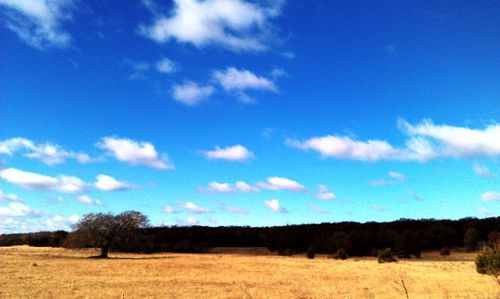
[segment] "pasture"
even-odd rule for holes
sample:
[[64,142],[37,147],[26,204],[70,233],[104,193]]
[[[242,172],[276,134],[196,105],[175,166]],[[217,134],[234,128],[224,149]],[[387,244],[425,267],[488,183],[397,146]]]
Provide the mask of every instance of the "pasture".
[[443,258],[436,253],[424,253],[422,259],[401,260],[397,263],[378,264],[375,258],[353,258],[343,261],[330,259],[320,255],[313,259],[306,259],[304,255],[289,257],[278,256],[261,249],[248,249],[242,250],[216,249],[210,254],[179,254],[175,253],[153,254],[133,254],[111,253],[109,260],[87,258],[98,253],[92,250],[71,250],[60,248],[39,248],[24,246],[9,247],[0,247],[0,298],[118,298],[217,298],[407,298],[401,281],[405,284],[410,298],[500,298],[500,288],[491,277],[477,274],[473,260],[474,254],[452,252],[451,256]]

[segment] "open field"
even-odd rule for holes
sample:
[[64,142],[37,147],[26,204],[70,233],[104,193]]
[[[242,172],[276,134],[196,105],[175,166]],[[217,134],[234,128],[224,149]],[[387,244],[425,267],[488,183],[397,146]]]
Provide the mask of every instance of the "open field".
[[219,250],[215,253],[205,254],[110,254],[111,258],[106,260],[86,258],[97,253],[91,250],[70,250],[59,248],[37,248],[24,246],[0,247],[0,298],[119,298],[123,293],[125,298],[405,298],[403,289],[395,282],[404,279],[410,298],[500,298],[500,288],[490,277],[476,273],[472,254],[454,254],[445,260],[434,253],[425,255],[422,260],[403,260],[397,263],[379,264],[373,258],[353,259],[339,261],[320,256],[313,260],[308,260],[304,256],[284,257],[267,254],[263,249],[252,255],[244,250]]

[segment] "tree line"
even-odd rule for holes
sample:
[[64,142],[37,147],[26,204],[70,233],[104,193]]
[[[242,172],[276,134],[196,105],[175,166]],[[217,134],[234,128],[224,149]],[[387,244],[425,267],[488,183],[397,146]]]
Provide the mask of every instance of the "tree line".
[[0,235],[0,246],[22,245],[79,248],[101,248],[101,256],[107,256],[108,251],[151,253],[158,252],[205,252],[214,247],[266,247],[271,251],[283,255],[289,255],[309,252],[333,254],[341,249],[351,256],[364,256],[373,255],[380,249],[391,248],[398,257],[420,257],[420,253],[425,250],[440,250],[444,247],[451,248],[464,248],[472,251],[480,248],[484,245],[498,246],[500,242],[500,216],[482,219],[472,218],[465,218],[457,220],[447,220],[425,219],[417,220],[405,219],[389,222],[368,222],[364,223],[350,222],[293,225],[269,227],[227,226],[216,227],[194,226],[152,227],[148,225],[147,217],[138,212],[129,211],[118,215],[104,214],[88,214],[77,224],[72,232],[61,231],[11,234]]

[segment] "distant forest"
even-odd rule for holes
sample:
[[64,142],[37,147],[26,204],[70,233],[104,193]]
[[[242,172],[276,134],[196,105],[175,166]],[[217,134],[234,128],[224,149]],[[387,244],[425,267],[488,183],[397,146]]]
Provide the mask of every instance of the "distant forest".
[[[151,253],[160,252],[192,252],[203,253],[214,247],[266,247],[271,251],[281,255],[292,255],[313,250],[317,253],[332,254],[342,248],[351,256],[362,256],[373,255],[377,250],[390,248],[400,257],[420,257],[421,252],[427,250],[439,250],[444,247],[453,248],[462,248],[472,251],[482,246],[500,244],[500,216],[485,219],[467,218],[456,220],[441,220],[429,219],[417,220],[401,219],[397,221],[380,223],[374,222],[361,223],[351,222],[294,225],[270,227],[241,227],[237,226],[219,227],[194,226],[190,227],[149,227],[136,230],[128,239],[115,243],[111,251]],[[6,234],[0,235],[0,246],[24,245],[76,248],[85,248],[91,246],[78,239],[77,235],[64,231]]]

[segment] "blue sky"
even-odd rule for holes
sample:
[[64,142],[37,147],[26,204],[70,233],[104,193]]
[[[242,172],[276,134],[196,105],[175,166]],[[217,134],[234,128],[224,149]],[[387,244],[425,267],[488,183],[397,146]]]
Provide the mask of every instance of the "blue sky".
[[85,213],[137,210],[148,215],[153,225],[274,225],[344,221],[385,221],[403,218],[443,218],[500,216],[500,4],[493,1],[419,1],[412,2],[390,1],[290,1],[196,0],[154,1],[0,0],[1,27],[0,76],[0,232],[67,229]]

